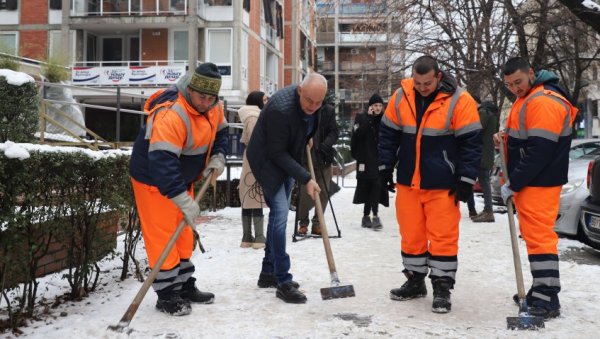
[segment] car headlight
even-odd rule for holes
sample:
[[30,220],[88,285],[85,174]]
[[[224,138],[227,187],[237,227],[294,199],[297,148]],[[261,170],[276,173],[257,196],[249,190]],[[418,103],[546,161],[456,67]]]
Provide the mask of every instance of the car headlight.
[[562,186],[561,195],[567,194],[572,192],[582,186],[585,180],[583,179],[576,179],[578,180],[573,180],[568,182]]

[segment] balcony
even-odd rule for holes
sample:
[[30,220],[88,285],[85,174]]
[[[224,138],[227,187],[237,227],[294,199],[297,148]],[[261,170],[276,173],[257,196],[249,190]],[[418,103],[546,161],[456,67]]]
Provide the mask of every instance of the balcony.
[[331,44],[335,43],[335,33],[333,32],[317,32],[317,40],[318,44]]
[[188,0],[72,0],[71,12],[71,16],[81,17],[94,16],[124,16],[139,15],[143,16],[148,15],[183,15],[187,14]]
[[364,44],[383,43],[387,42],[387,34],[383,33],[339,33],[339,39],[340,43],[359,44]]

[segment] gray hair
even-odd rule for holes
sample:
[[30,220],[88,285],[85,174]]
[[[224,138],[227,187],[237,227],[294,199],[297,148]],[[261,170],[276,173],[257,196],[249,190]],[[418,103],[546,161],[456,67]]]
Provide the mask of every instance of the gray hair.
[[304,87],[309,84],[315,81],[320,81],[327,89],[327,81],[324,76],[320,74],[315,72],[311,72],[306,75],[302,81],[300,85],[300,87]]

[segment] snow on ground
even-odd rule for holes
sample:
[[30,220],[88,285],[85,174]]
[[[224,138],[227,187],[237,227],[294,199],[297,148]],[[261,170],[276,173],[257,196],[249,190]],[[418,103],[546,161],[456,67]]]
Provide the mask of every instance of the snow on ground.
[[[117,324],[142,284],[133,279],[119,282],[121,260],[104,261],[100,289],[81,302],[70,302],[52,310],[54,316],[23,329],[27,338],[347,338],[387,338],[410,337],[477,338],[502,337],[586,338],[594,337],[600,325],[600,295],[595,277],[600,276],[600,267],[587,261],[564,260],[571,251],[591,253],[592,262],[600,263],[600,254],[573,240],[561,239],[560,244],[563,291],[560,295],[563,316],[546,322],[546,328],[536,332],[508,331],[505,318],[517,316],[517,308],[511,300],[516,288],[506,213],[496,215],[496,223],[475,224],[468,219],[466,205],[462,205],[461,233],[457,282],[452,294],[453,308],[450,314],[435,314],[431,312],[432,297],[430,283],[427,298],[401,302],[388,299],[389,290],[400,286],[405,280],[402,271],[398,232],[393,208],[384,208],[379,212],[385,227],[379,232],[359,227],[363,207],[351,204],[354,188],[344,188],[332,198],[342,238],[330,240],[338,272],[343,285],[353,284],[357,297],[322,301],[319,288],[330,287],[330,278],[321,238],[286,243],[292,260],[291,271],[307,295],[308,303],[301,305],[287,304],[276,298],[274,289],[259,289],[256,285],[263,251],[239,248],[241,237],[240,208],[230,208],[206,214],[211,218],[200,230],[207,254],[195,253],[193,258],[199,288],[216,293],[216,302],[211,305],[194,305],[192,314],[184,317],[170,317],[155,310],[156,295],[150,290],[130,324],[133,331],[128,335],[107,331],[107,326]],[[40,284],[41,296],[51,299],[58,291],[66,292],[65,283],[55,274]],[[526,289],[531,281],[524,244],[520,241]],[[325,214],[330,235],[338,234],[329,208]],[[288,226],[288,241],[293,234],[293,211]],[[345,185],[353,185],[356,181],[347,178]],[[477,198],[478,210],[482,208],[481,198]],[[138,256],[146,258],[141,247]]]

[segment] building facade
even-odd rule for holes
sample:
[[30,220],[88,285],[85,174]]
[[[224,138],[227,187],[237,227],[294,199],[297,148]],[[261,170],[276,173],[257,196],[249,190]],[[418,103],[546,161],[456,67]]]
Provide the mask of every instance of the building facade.
[[403,58],[399,48],[399,33],[392,33],[391,20],[385,1],[365,0],[318,0],[317,5],[317,69],[329,80],[329,87],[335,91],[339,105],[339,112],[342,117],[351,118],[357,113],[366,110],[366,106],[370,97],[373,93],[378,93],[386,100],[400,83],[396,65],[400,64]]
[[[217,63],[223,79],[221,95],[232,106],[243,104],[248,93],[254,90],[261,90],[270,95],[285,85],[301,77],[310,66],[314,48],[314,21],[299,12],[304,11],[314,16],[314,0],[306,0],[208,0],[0,0],[0,52],[27,59],[58,62],[70,68],[73,84],[82,86],[72,92],[79,102],[115,105],[115,95],[91,93],[87,88],[92,87],[113,89],[118,86],[122,95],[141,95],[146,97],[158,90],[169,86],[187,71],[206,61]],[[85,109],[86,123],[96,120],[106,124],[111,118],[92,109]],[[121,107],[140,110],[144,100],[132,99]],[[284,72],[284,47],[291,52],[286,58]]]

